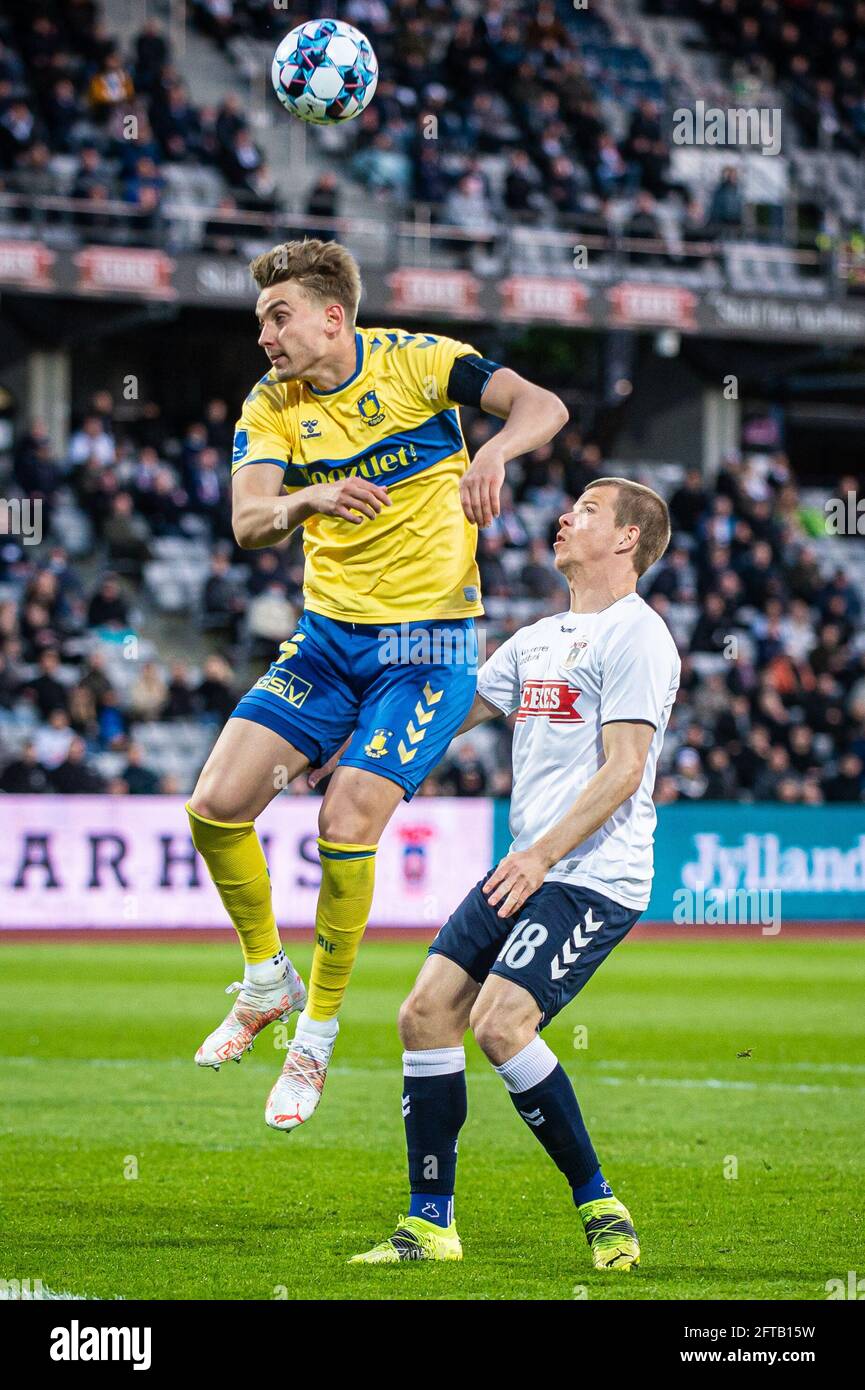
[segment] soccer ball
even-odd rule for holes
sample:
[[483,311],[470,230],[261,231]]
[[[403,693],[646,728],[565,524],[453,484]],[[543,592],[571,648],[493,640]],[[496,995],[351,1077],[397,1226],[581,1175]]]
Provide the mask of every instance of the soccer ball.
[[309,20],[295,27],[281,41],[273,58],[271,80],[278,99],[290,113],[307,122],[325,124],[353,119],[366,107],[375,92],[378,78],[378,62],[369,41],[358,29],[340,19]]

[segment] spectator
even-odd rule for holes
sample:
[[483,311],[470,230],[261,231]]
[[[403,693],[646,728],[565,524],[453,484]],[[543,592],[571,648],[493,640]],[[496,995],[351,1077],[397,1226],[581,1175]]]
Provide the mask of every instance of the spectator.
[[98,727],[98,736],[101,747],[105,749],[118,749],[124,745],[127,731],[127,722],[125,714],[121,707],[118,693],[113,689],[106,691],[100,705],[97,719]]
[[703,485],[700,469],[688,469],[682,483],[673,493],[669,501],[669,507],[673,528],[691,536],[696,534],[698,524],[708,509],[709,503],[708,493]]
[[139,92],[151,93],[156,85],[160,74],[169,59],[169,47],[158,19],[148,18],[134,41],[134,79],[136,88]]
[[124,67],[119,52],[113,51],[107,54],[101,68],[91,79],[88,89],[88,100],[95,118],[102,123],[106,122],[112,110],[119,106],[130,103],[135,94],[132,78]]
[[130,712],[136,719],[147,722],[159,719],[165,707],[168,696],[168,688],[155,661],[146,661],[130,690],[129,703]]
[[521,220],[533,219],[543,205],[540,175],[532,163],[526,150],[518,147],[510,152],[508,169],[505,177],[504,190],[504,202],[507,210]]
[[851,752],[843,755],[840,759],[834,774],[826,779],[824,783],[825,799],[830,802],[860,802],[863,798],[863,759]]
[[34,742],[29,740],[22,749],[19,757],[9,762],[0,776],[0,789],[3,793],[30,795],[41,794],[49,790],[49,781],[47,772],[39,763]]
[[106,542],[109,560],[123,573],[139,581],[143,564],[151,558],[150,529],[144,517],[134,514],[133,499],[128,491],[117,492],[111,500],[109,517],[103,529],[103,538]]
[[741,228],[743,216],[743,205],[739,181],[738,171],[733,165],[723,168],[721,179],[712,194],[710,199],[707,223],[707,231],[712,235],[723,238],[737,235]]
[[333,219],[339,218],[340,196],[337,178],[333,171],[324,171],[318,178],[307,195],[305,211],[312,221],[306,231],[307,236],[330,242],[336,238],[331,226],[320,227],[315,223],[316,218]]
[[77,468],[89,462],[94,462],[102,468],[115,462],[115,446],[113,436],[106,431],[98,415],[88,415],[84,420],[80,429],[72,435],[69,446],[68,461],[70,467]]
[[85,659],[83,672],[78,683],[90,692],[97,707],[101,705],[112,686],[105,672],[105,658],[102,652],[94,649]]
[[195,713],[195,703],[191,680],[187,667],[184,662],[175,662],[172,666],[169,680],[167,701],[162,717],[166,719],[187,719]]
[[233,643],[237,641],[240,621],[245,610],[245,600],[230,575],[230,555],[221,549],[214,552],[211,558],[211,571],[205,584],[202,602],[202,630],[209,632],[223,633]]
[[457,796],[482,796],[486,793],[487,779],[483,763],[477,754],[476,748],[472,743],[461,740],[451,760],[441,776],[441,785],[446,794]]
[[40,675],[30,683],[40,717],[44,720],[56,709],[66,711],[68,704],[68,689],[58,677],[60,666],[59,654],[55,648],[47,648],[40,653],[38,663]]
[[49,773],[53,772],[65,759],[74,737],[73,731],[70,727],[68,715],[64,709],[55,708],[49,715],[45,723],[38,728],[33,740],[36,759]]
[[105,791],[105,782],[99,774],[86,764],[86,746],[82,737],[74,736],[71,741],[64,760],[53,771],[51,777],[51,787],[57,793],[66,795],[73,794],[97,794]]
[[127,764],[121,775],[126,784],[130,795],[153,795],[159,790],[159,777],[153,770],[146,766],[144,759],[144,751],[140,744],[130,742],[126,750]]
[[110,573],[105,575],[89,603],[87,617],[88,627],[110,627],[116,629],[124,629],[129,627],[129,611],[127,601],[123,594],[116,574]]
[[[231,672],[227,663],[221,656],[211,655],[205,662],[202,679],[194,694],[195,707],[201,714],[214,717],[222,724],[230,715],[237,701],[237,696],[231,685]],[[293,624],[286,627],[284,631],[290,631]]]

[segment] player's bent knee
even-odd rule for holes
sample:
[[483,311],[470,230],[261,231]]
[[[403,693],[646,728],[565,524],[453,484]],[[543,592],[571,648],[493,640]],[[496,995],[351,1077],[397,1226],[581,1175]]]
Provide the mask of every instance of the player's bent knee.
[[320,838],[332,843],[347,844],[370,844],[377,843],[378,837],[370,823],[369,817],[350,805],[338,804],[334,807],[325,802],[320,810],[318,825]]
[[479,1047],[494,1065],[500,1065],[511,1058],[525,1043],[521,1036],[520,1021],[514,1012],[499,1005],[488,1005],[480,1003],[472,1010],[469,1025]]
[[398,1018],[398,1029],[401,1042],[406,1050],[419,1050],[452,1045],[455,1024],[450,1011],[434,998],[432,991],[422,988],[415,988],[402,1004]]
[[238,806],[234,799],[221,795],[215,787],[212,790],[208,780],[200,779],[188,802],[190,809],[198,816],[204,819],[221,823],[244,822],[252,818],[245,814],[247,808]]

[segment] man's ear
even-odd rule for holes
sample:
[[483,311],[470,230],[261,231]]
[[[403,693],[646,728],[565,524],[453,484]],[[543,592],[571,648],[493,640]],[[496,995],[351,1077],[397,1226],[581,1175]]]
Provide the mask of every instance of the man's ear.
[[627,551],[635,549],[640,540],[640,528],[636,525],[632,525],[627,528],[626,534],[617,545],[616,549],[616,553],[623,553]]

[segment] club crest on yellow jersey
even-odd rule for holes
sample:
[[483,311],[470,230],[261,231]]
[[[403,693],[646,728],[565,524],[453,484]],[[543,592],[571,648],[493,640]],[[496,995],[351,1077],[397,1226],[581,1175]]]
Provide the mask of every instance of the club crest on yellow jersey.
[[371,426],[380,424],[385,419],[385,413],[381,408],[376,392],[371,390],[361,397],[357,403],[358,412],[365,423]]

